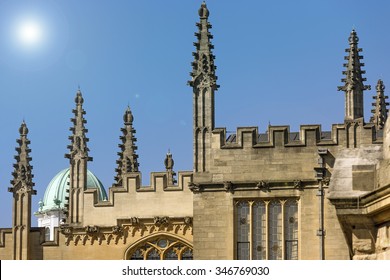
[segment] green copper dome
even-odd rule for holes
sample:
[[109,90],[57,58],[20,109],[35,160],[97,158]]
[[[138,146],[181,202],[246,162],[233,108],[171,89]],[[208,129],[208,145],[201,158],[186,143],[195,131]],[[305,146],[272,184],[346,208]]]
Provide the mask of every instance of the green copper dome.
[[[47,187],[44,196],[43,201],[40,202],[40,207],[39,212],[44,211],[52,209],[58,209],[55,200],[59,203],[61,208],[64,208],[65,197],[68,193],[66,191],[69,187],[69,182],[70,168],[68,168],[63,170],[56,174]],[[102,183],[100,181],[91,171],[87,170],[87,189],[98,189],[99,200],[107,200],[107,195]]]

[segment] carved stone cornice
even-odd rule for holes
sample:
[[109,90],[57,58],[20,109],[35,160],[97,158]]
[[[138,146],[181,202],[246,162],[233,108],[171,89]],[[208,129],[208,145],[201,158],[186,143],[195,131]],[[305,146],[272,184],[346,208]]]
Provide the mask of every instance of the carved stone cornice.
[[193,193],[210,192],[216,192],[221,191],[233,193],[237,191],[257,191],[270,192],[273,190],[287,189],[291,189],[303,191],[306,187],[317,187],[319,182],[315,179],[297,179],[295,180],[272,180],[250,181],[236,181],[214,182],[190,183],[189,188]]

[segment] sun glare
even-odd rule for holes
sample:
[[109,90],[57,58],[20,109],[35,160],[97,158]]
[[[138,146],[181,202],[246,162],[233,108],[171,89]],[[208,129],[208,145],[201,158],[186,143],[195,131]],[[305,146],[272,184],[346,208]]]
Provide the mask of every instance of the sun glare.
[[23,45],[30,46],[34,46],[38,44],[42,41],[42,27],[38,22],[30,20],[31,21],[25,21],[21,23],[20,24],[18,28],[18,33],[17,35],[19,40]]

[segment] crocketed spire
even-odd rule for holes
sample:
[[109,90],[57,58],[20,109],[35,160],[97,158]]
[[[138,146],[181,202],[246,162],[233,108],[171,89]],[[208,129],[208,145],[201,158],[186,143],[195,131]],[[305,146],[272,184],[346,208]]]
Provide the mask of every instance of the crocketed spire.
[[365,74],[365,70],[360,69],[365,65],[359,61],[364,58],[358,53],[362,51],[362,49],[358,47],[358,43],[359,39],[357,35],[355,30],[352,30],[349,39],[349,43],[350,47],[345,50],[349,55],[344,58],[348,61],[343,65],[347,69],[342,73],[346,76],[341,81],[345,84],[338,87],[338,91],[344,91],[346,96],[345,111],[345,121],[361,118],[364,116],[363,111],[363,91],[370,89],[370,86],[363,83],[367,79],[362,77],[362,74]]
[[86,136],[87,130],[84,125],[88,122],[84,118],[85,113],[83,106],[84,99],[80,90],[78,90],[75,98],[76,108],[72,111],[74,114],[74,118],[70,118],[74,125],[69,129],[73,134],[69,137],[71,143],[68,147],[70,152],[64,156],[70,160],[70,167],[69,196],[64,198],[66,198],[64,214],[66,215],[68,224],[77,225],[81,225],[83,221],[84,212],[84,192],[87,188],[87,162],[93,160],[88,155],[89,150],[86,143],[90,140]]
[[115,177],[115,186],[122,186],[122,179],[123,175],[133,172],[137,172],[139,171],[138,167],[139,165],[137,160],[138,156],[136,153],[137,147],[135,144],[136,143],[136,139],[135,135],[136,131],[133,127],[133,116],[129,106],[127,108],[123,117],[124,121],[124,126],[121,130],[123,134],[120,139],[123,143],[118,145],[122,151],[118,152],[119,158],[117,162],[118,167],[116,169],[117,174]]
[[194,59],[192,63],[193,69],[191,73],[192,79],[189,83],[190,86],[193,87],[211,86],[214,90],[217,90],[219,86],[216,84],[217,78],[215,74],[216,67],[214,63],[215,56],[212,54],[212,50],[214,47],[211,42],[212,36],[208,30],[213,26],[208,22],[209,12],[205,2],[203,2],[198,12],[200,17],[200,22],[196,24],[199,30],[195,35],[199,40],[193,44],[196,46],[196,52],[193,53]]
[[65,155],[65,157],[70,159],[71,163],[73,159],[87,159],[88,161],[92,161],[92,158],[88,156],[89,148],[88,150],[87,143],[90,140],[86,137],[86,133],[89,131],[84,127],[87,122],[84,118],[86,112],[83,108],[83,104],[84,100],[82,94],[80,90],[78,90],[75,98],[76,108],[72,111],[74,114],[74,118],[70,118],[73,123],[73,127],[69,128],[72,133],[72,135],[68,137],[72,144],[67,146],[71,153]]
[[34,184],[32,179],[34,177],[32,173],[33,168],[30,163],[31,159],[29,155],[31,151],[28,146],[30,144],[30,140],[27,137],[29,131],[25,122],[23,121],[19,129],[20,137],[17,141],[19,145],[15,150],[17,151],[17,155],[15,156],[16,162],[14,165],[13,178],[11,181],[12,187],[8,189],[11,192],[29,192],[35,195],[37,191],[33,190]]
[[377,129],[383,129],[386,121],[387,120],[388,112],[387,106],[390,104],[385,101],[389,98],[384,93],[385,87],[382,80],[380,78],[377,83],[376,89],[377,93],[373,98],[375,102],[371,104],[375,107],[370,111],[374,114],[373,115],[370,120],[371,123],[374,123]]

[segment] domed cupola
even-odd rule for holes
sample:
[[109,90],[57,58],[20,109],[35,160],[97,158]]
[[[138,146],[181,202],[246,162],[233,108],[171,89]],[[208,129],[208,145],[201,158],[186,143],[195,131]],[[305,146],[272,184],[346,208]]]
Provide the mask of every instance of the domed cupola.
[[[54,240],[54,227],[56,227],[60,224],[60,220],[64,218],[63,212],[64,206],[68,192],[70,180],[70,169],[68,168],[61,171],[55,175],[46,188],[43,199],[39,203],[39,207],[38,211],[34,213],[38,220],[38,227],[46,227],[46,240]],[[103,185],[101,182],[91,171],[87,170],[87,189],[97,189],[100,202],[108,199],[107,194]]]

